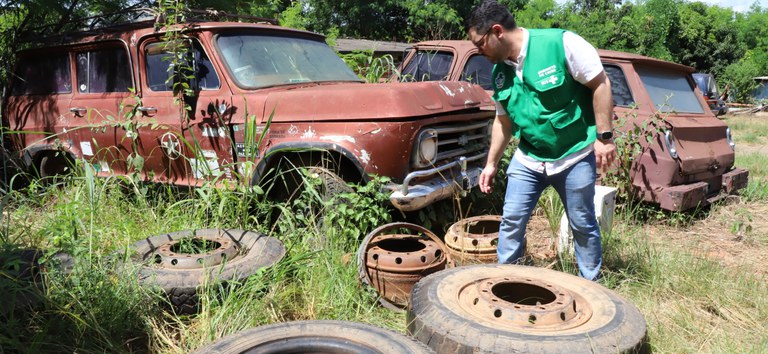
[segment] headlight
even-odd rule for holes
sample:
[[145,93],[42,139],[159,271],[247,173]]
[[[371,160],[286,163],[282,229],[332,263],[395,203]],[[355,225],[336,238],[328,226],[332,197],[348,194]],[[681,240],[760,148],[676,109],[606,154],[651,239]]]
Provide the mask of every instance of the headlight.
[[674,141],[674,137],[669,129],[665,133],[665,141],[667,149],[667,150],[672,158],[674,159],[678,158],[678,154],[676,148],[676,146]]
[[730,128],[727,128],[726,131],[726,135],[727,141],[732,150],[735,151],[735,143],[732,137],[732,133]]
[[412,160],[416,168],[421,168],[430,166],[434,164],[437,153],[437,147],[438,143],[437,136],[437,131],[434,129],[424,129],[418,136],[415,142],[415,146]]

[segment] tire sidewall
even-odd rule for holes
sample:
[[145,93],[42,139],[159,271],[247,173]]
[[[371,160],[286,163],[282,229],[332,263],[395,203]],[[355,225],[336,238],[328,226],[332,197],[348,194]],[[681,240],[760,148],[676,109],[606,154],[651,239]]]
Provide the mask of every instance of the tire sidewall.
[[255,273],[258,269],[272,265],[281,259],[285,253],[285,248],[278,240],[256,232],[234,229],[206,229],[194,231],[196,236],[228,235],[240,249],[238,256],[219,265],[202,268],[190,269],[179,269],[165,268],[147,264],[147,260],[157,248],[168,242],[193,235],[191,230],[182,231],[154,236],[134,243],[134,254],[131,261],[138,266],[139,278],[142,284],[158,286],[167,291],[174,289],[196,288],[205,284],[233,280],[240,280]]
[[[634,305],[628,303],[616,294],[596,283],[564,273],[546,269],[511,265],[478,265],[457,268],[434,274],[422,280],[414,286],[407,316],[408,332],[425,343],[441,342],[443,346],[434,349],[439,352],[456,350],[460,352],[498,352],[504,348],[514,348],[527,352],[578,352],[582,351],[605,352],[623,352],[635,350],[645,340],[646,326],[641,313]],[[589,302],[593,312],[589,320],[582,325],[563,331],[535,332],[518,331],[495,326],[492,319],[480,319],[462,309],[456,291],[469,282],[488,277],[494,277],[501,274],[517,276],[524,274],[554,283],[578,294]]]

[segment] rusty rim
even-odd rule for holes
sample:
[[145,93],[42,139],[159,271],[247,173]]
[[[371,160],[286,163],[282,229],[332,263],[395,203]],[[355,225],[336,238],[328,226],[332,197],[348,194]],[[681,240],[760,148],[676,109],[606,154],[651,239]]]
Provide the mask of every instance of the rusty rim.
[[420,237],[416,235],[404,234],[392,234],[390,235],[378,235],[371,240],[367,252],[367,259],[366,263],[368,268],[374,268],[379,271],[383,271],[395,273],[411,273],[422,270],[426,267],[443,262],[446,254],[434,240],[426,239]]
[[588,302],[580,296],[566,289],[542,280],[516,277],[495,277],[476,280],[461,288],[458,294],[459,304],[467,313],[482,319],[493,319],[495,325],[502,326],[508,329],[546,332],[567,330],[585,324],[592,316],[593,311]]
[[[446,245],[450,248],[461,252],[474,253],[496,253],[496,249],[499,235],[499,226],[501,222],[501,216],[495,215],[482,215],[461,220],[451,226],[446,234],[445,241]],[[496,230],[492,232],[486,232],[486,230]]]
[[[195,269],[219,265],[227,260],[234,258],[238,252],[238,247],[230,238],[218,236],[194,236],[170,241],[161,245],[149,256],[154,264],[165,268],[182,269]],[[214,245],[213,249],[199,253],[182,253],[177,251],[181,242],[197,242],[204,243],[209,242]]]
[[[387,244],[382,245],[381,240],[396,238],[397,236],[381,238],[381,235],[392,235],[387,233],[394,230],[401,229],[407,229],[416,231],[420,234],[412,235],[408,234],[406,235],[398,234],[401,237],[424,239],[428,240],[440,250],[438,255],[436,250],[430,254],[437,259],[441,258],[444,259],[446,268],[453,266],[453,261],[446,246],[434,233],[423,227],[415,224],[402,222],[396,222],[383,225],[375,229],[368,234],[361,243],[357,253],[358,275],[363,284],[374,288],[368,266],[369,252],[371,260],[374,254],[379,254],[377,256],[379,264],[373,264],[373,268],[388,266],[396,269],[401,267],[402,262],[406,262],[401,259],[401,263],[397,264],[397,257],[389,254],[392,250],[386,250]],[[394,310],[402,310],[403,307],[394,304],[388,301],[381,295],[378,301],[385,307]],[[421,256],[425,257],[425,265],[431,258],[425,254],[419,254],[416,258],[420,263],[422,259]],[[419,241],[429,252],[435,249],[430,246],[426,246],[428,242]],[[413,265],[414,261],[408,261],[406,266]]]

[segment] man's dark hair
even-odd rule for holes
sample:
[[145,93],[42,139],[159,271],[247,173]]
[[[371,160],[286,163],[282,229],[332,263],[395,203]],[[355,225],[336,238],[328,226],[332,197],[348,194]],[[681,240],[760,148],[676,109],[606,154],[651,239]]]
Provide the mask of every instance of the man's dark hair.
[[465,30],[468,31],[473,28],[479,33],[487,32],[493,25],[498,23],[504,28],[508,30],[516,28],[517,26],[514,16],[506,7],[493,0],[485,0],[480,4],[471,10],[465,21]]

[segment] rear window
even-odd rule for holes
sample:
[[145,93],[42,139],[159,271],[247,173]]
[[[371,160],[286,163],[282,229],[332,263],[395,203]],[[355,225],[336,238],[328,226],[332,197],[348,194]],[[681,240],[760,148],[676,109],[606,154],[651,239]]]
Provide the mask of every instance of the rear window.
[[403,81],[434,81],[447,80],[450,68],[453,61],[453,54],[449,52],[423,51],[418,51],[402,71]]
[[704,113],[704,109],[695,93],[694,89],[687,73],[650,67],[635,67],[656,109],[661,112]]
[[29,56],[20,58],[16,67],[14,74],[12,90],[11,91],[13,95],[37,95],[61,93],[72,93],[72,88],[71,71],[69,57],[68,53],[54,53],[50,54]]
[[492,90],[491,81],[491,76],[493,65],[487,58],[481,55],[473,55],[467,62],[462,72],[461,79],[463,81],[468,81],[472,83],[480,85],[484,90]]
[[617,66],[613,65],[604,64],[604,69],[611,83],[611,87],[614,105],[619,106],[624,106],[626,107],[634,105],[635,102],[632,96],[632,94],[627,83],[626,77],[622,69]]

